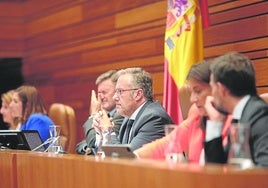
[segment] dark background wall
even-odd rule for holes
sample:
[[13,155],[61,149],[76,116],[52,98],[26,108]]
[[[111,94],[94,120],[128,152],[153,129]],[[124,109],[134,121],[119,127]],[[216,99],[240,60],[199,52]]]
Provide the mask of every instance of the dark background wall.
[[[17,88],[19,86],[24,83],[24,80],[22,70],[22,59],[20,58],[4,58],[0,59],[0,95],[6,92],[11,89]],[[8,128],[7,124],[3,122],[2,118],[2,114],[0,114],[0,129],[6,129]],[[2,106],[1,102],[0,104],[0,108]]]
[[[83,135],[81,126],[87,117],[91,89],[95,89],[94,81],[99,74],[110,69],[118,69],[133,66],[141,66],[153,74],[155,99],[162,101],[163,89],[163,49],[166,13],[166,0],[138,0],[134,1],[118,0],[72,0],[42,1],[26,0],[21,2],[0,2],[0,57],[23,57],[23,74],[26,83],[31,83],[38,87],[48,106],[54,102],[62,102],[74,107],[77,117],[78,140],[82,139]],[[208,0],[211,24],[204,32],[204,49],[206,58],[214,57],[230,51],[237,51],[245,53],[252,59],[257,72],[257,84],[259,93],[268,92],[268,52],[268,1],[249,1]]]

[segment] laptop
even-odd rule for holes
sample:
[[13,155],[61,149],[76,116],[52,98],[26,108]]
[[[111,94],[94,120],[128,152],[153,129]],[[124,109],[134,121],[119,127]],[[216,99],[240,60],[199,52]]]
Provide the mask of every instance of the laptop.
[[106,157],[119,158],[134,158],[136,157],[131,148],[130,145],[126,144],[127,145],[124,144],[120,145],[104,145],[101,147],[104,152]]
[[[0,147],[3,149],[13,149],[26,150],[30,150],[37,149],[34,151],[39,151],[44,152],[46,148],[44,147],[46,146],[41,146],[42,144],[43,143],[40,136],[38,131],[36,130],[0,130]],[[40,146],[39,148],[36,147]]]

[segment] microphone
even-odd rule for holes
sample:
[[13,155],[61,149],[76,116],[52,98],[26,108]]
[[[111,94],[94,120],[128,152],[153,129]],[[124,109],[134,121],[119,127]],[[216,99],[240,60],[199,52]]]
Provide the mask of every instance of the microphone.
[[47,144],[52,142],[54,138],[52,136],[50,139],[49,137],[46,141],[35,148],[30,151],[35,151]]

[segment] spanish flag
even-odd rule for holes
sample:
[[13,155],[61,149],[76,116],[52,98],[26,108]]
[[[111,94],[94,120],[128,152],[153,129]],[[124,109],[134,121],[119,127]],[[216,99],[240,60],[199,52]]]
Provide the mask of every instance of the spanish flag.
[[[203,60],[203,32],[201,11],[198,0],[168,0],[168,8],[166,25],[165,40],[164,54],[165,58],[164,65],[165,63],[164,80],[164,86],[163,105],[176,124],[180,124],[183,119],[179,99],[179,88],[186,83],[186,77],[192,65],[202,60]],[[203,5],[205,4],[202,4],[202,7],[208,7]],[[200,0],[204,3],[205,0]]]

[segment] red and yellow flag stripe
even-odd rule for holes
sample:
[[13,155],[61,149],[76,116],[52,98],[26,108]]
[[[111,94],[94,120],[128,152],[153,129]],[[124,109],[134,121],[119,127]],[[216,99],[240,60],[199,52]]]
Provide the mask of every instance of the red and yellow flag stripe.
[[179,100],[179,88],[186,83],[186,77],[192,65],[202,60],[203,60],[203,31],[201,14],[198,1],[196,0],[168,0],[168,8],[166,29],[165,38],[165,45],[164,49],[165,63],[164,89],[163,104],[169,114],[173,118],[174,123],[179,124],[183,120]]

